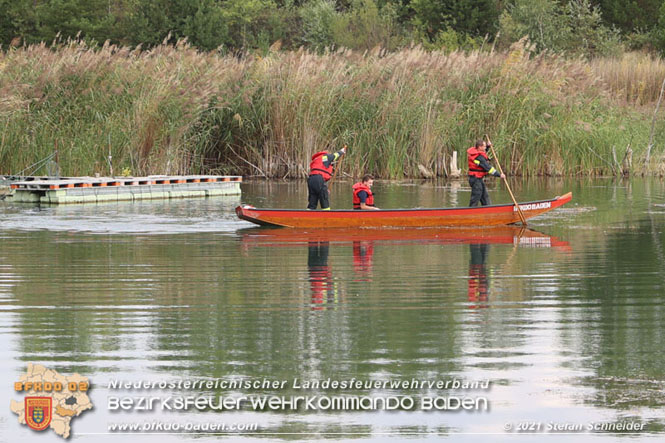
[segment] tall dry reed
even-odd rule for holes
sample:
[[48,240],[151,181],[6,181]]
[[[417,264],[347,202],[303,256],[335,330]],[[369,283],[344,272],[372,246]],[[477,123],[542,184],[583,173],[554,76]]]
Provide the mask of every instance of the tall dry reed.
[[[265,57],[238,57],[199,52],[184,43],[143,51],[108,45],[95,49],[77,41],[52,47],[37,45],[11,49],[0,55],[0,173],[15,173],[57,149],[63,174],[108,173],[109,154],[115,173],[128,168],[133,174],[222,172],[293,178],[306,176],[310,154],[322,149],[350,148],[346,171],[356,176],[369,171],[386,178],[445,175],[453,150],[463,153],[473,140],[488,132],[498,149],[505,168],[512,174],[608,174],[619,170],[614,160],[630,143],[638,158],[648,141],[651,115],[637,107],[618,104],[606,79],[589,63],[548,55],[533,57],[519,44],[507,52],[430,52],[417,47],[389,53],[381,49],[360,53],[344,49],[320,55],[306,51],[272,52]],[[659,121],[658,136],[665,129]]]
[[628,104],[649,105],[653,104],[658,98],[662,84],[665,79],[665,62],[662,58],[641,52],[623,53],[620,57],[612,57],[593,59],[590,64],[593,70],[607,85],[612,94],[617,98],[624,101]]

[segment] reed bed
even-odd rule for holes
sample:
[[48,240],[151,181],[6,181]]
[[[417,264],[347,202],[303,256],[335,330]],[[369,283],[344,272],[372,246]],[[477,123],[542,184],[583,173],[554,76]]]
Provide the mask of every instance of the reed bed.
[[658,99],[665,75],[665,61],[661,58],[642,52],[627,52],[618,57],[601,58],[592,60],[590,64],[595,73],[603,79],[612,94],[618,99],[630,105],[650,105]]
[[[346,172],[356,176],[368,171],[384,178],[446,176],[452,151],[458,150],[462,170],[465,150],[475,139],[489,133],[508,173],[519,175],[615,174],[626,147],[630,145],[638,159],[648,144],[652,114],[643,105],[656,99],[643,91],[638,108],[633,100],[617,101],[615,87],[598,61],[591,63],[548,55],[532,56],[519,44],[505,52],[432,52],[416,47],[389,53],[378,48],[361,54],[345,49],[318,55],[304,50],[238,57],[199,52],[182,42],[174,46],[164,45],[145,51],[109,45],[94,49],[77,40],[51,47],[41,44],[10,49],[0,55],[0,173],[15,173],[57,150],[61,174],[83,175],[124,171],[131,174],[230,173],[285,178],[305,177],[312,152],[349,146],[349,158],[345,163]],[[665,129],[659,118],[655,130],[660,140]]]

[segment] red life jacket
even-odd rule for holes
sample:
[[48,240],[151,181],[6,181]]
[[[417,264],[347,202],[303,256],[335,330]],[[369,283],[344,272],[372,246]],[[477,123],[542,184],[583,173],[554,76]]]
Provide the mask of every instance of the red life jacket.
[[359,192],[364,191],[367,193],[367,197],[365,203],[368,206],[374,206],[373,195],[369,187],[360,182],[353,185],[352,190],[353,188],[353,209],[360,209],[361,202],[359,196],[358,197]]
[[310,165],[310,171],[309,175],[320,175],[324,177],[324,181],[328,181],[331,177],[333,172],[333,168],[332,163],[327,168],[323,162],[323,156],[330,154],[326,151],[322,151],[314,154],[312,157]]
[[487,171],[486,171],[478,165],[474,163],[474,160],[481,156],[488,160],[486,153],[480,151],[474,146],[473,146],[467,150],[468,160],[468,175],[474,176],[478,178],[482,178],[487,175]]

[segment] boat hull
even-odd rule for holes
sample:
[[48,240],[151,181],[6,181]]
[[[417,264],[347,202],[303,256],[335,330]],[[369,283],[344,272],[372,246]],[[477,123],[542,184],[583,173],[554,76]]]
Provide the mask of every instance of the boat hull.
[[[236,213],[239,218],[259,225],[298,228],[334,228],[423,227],[488,226],[507,225],[520,222],[520,217],[514,204],[475,207],[424,209],[387,209],[376,211],[340,210],[314,211],[295,209],[261,209],[248,206],[237,206]],[[557,208],[572,200],[572,192],[553,199],[519,204],[526,220]]]

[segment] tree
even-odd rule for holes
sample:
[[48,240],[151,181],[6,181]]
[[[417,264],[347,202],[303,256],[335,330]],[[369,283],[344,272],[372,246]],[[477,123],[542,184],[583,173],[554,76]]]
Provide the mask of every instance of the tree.
[[109,9],[110,2],[106,0],[49,0],[38,5],[36,9],[39,19],[36,38],[47,41],[52,40],[58,34],[64,38],[72,38],[79,34],[81,38],[92,40],[103,41],[111,37],[113,27],[115,23],[115,19]]
[[389,47],[393,28],[393,16],[389,14],[385,14],[381,15],[377,6],[374,0],[354,0],[351,9],[346,13],[337,15],[334,20],[332,26],[332,32],[334,40],[339,46],[348,47],[354,49],[370,49],[377,46]]
[[603,21],[606,25],[618,27],[622,32],[626,34],[640,30],[653,30],[658,24],[658,12],[663,2],[662,0],[594,0],[593,3],[598,6],[602,12]]
[[661,54],[665,55],[665,1],[660,8],[658,16],[658,25],[654,33],[655,37],[655,44],[657,48],[661,51]]
[[565,49],[582,54],[588,57],[592,57],[598,55],[607,55],[620,49],[620,39],[617,31],[614,31],[604,25],[600,9],[598,6],[593,6],[589,0],[571,0],[566,6],[564,13],[568,26],[574,32],[570,35],[571,41],[566,42]]
[[498,25],[498,19],[500,12],[499,2],[495,0],[412,0],[410,4],[414,11],[414,22],[430,39],[434,39],[439,32],[451,29],[457,32],[476,37],[495,36]]
[[535,46],[538,51],[547,50],[560,50],[565,46],[565,42],[570,39],[570,30],[564,16],[562,8],[554,0],[516,0],[513,4],[508,6],[500,18],[500,31],[502,36],[501,41],[509,44],[518,40],[526,35]]
[[153,46],[159,44],[169,35],[172,41],[176,41],[187,36],[185,29],[187,22],[187,18],[194,15],[198,9],[199,5],[189,0],[156,0],[150,1],[136,0],[135,9],[130,20],[131,24],[132,38],[134,44],[142,44],[146,46]]
[[14,38],[19,36],[25,43],[34,43],[44,41],[50,43],[58,34],[62,39],[73,38],[78,35],[82,38],[89,40],[103,41],[114,38],[115,32],[118,27],[118,17],[125,9],[124,0],[0,0],[0,41],[6,44]]
[[271,12],[275,11],[276,5],[272,0],[226,0],[222,5],[222,13],[229,29],[230,43],[234,48],[248,48],[271,44],[273,39],[276,39],[269,24],[271,16]]
[[509,43],[519,40],[526,35],[535,46],[537,51],[547,50],[577,54],[582,54],[589,57],[614,52],[620,48],[620,43],[618,34],[603,25],[599,8],[592,5],[589,0],[571,0],[563,6],[553,0],[517,0],[501,14],[500,22],[502,38],[501,43]]
[[335,8],[335,4],[333,0],[313,0],[300,8],[299,12],[302,22],[302,42],[315,49],[322,49],[332,46],[333,42],[332,28],[333,22],[338,14]]
[[223,12],[214,0],[199,0],[197,10],[193,15],[186,18],[184,26],[184,33],[192,44],[200,49],[211,50],[216,48],[229,41],[228,29]]
[[391,8],[394,11],[396,20],[396,24],[397,23],[403,26],[408,26],[414,17],[415,12],[411,4],[413,2],[410,0],[377,0],[376,3],[380,11],[387,7]]
[[0,0],[0,43],[4,45],[10,44],[14,38],[19,38],[26,42],[32,42],[37,32],[38,19],[31,0]]

